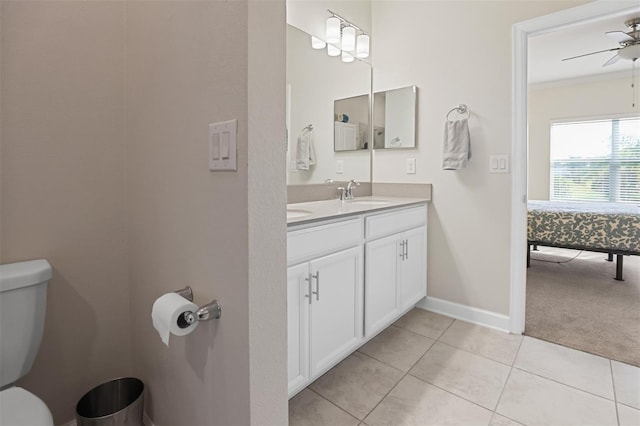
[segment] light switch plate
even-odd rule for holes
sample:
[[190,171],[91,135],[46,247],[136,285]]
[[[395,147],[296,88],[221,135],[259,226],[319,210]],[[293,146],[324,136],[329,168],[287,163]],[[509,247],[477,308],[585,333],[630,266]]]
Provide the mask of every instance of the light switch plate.
[[416,159],[414,158],[407,158],[406,161],[406,174],[415,174],[416,172]]
[[489,158],[489,173],[510,173],[509,157],[508,155],[490,155]]
[[214,171],[237,171],[237,119],[224,122],[209,124],[209,170]]

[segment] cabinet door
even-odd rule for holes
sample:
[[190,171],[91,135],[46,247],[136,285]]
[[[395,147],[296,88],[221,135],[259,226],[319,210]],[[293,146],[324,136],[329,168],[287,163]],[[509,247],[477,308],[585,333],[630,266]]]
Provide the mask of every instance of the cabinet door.
[[365,336],[370,337],[389,324],[394,318],[398,311],[398,301],[397,286],[399,270],[399,262],[401,262],[400,238],[397,234],[370,242],[365,245]]
[[310,262],[312,277],[312,301],[310,307],[310,330],[311,372],[312,378],[323,372],[340,359],[354,350],[362,339],[362,304],[363,294],[362,279],[362,247],[356,247],[317,259]]
[[406,242],[404,261],[402,261],[402,267],[400,285],[400,310],[404,309],[416,303],[426,295],[426,227],[419,227],[404,233],[404,238]]
[[308,383],[309,379],[309,338],[308,319],[310,302],[309,295],[308,275],[309,269],[308,262],[300,265],[288,267],[287,292],[288,358],[288,390],[290,396]]

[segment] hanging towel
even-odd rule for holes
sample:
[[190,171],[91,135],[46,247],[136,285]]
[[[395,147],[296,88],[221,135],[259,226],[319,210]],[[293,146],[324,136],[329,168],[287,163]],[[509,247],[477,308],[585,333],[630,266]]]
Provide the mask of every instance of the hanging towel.
[[297,141],[296,160],[296,170],[309,170],[311,165],[315,165],[316,159],[313,143],[313,131],[308,128],[305,128],[298,137]]
[[469,159],[471,159],[471,154],[470,137],[467,119],[452,121],[446,121],[445,125],[443,155],[443,170],[458,170],[466,167]]

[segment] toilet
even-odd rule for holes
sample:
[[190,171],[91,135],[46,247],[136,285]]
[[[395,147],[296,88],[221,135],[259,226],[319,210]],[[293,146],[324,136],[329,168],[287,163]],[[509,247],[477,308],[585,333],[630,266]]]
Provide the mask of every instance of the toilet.
[[34,260],[22,262],[0,265],[0,426],[36,426],[53,425],[53,417],[46,404],[36,396],[26,390],[14,385],[17,380],[30,372],[42,339],[46,309],[47,282],[52,278],[52,268],[46,260]]

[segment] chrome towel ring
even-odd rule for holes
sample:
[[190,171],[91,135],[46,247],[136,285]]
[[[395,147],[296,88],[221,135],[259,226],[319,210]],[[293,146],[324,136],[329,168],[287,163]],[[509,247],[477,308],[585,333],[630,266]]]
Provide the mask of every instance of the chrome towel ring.
[[447,114],[446,119],[450,120],[449,116],[454,111],[461,115],[463,115],[463,118],[468,119],[470,116],[470,111],[466,104],[460,104],[450,110]]

